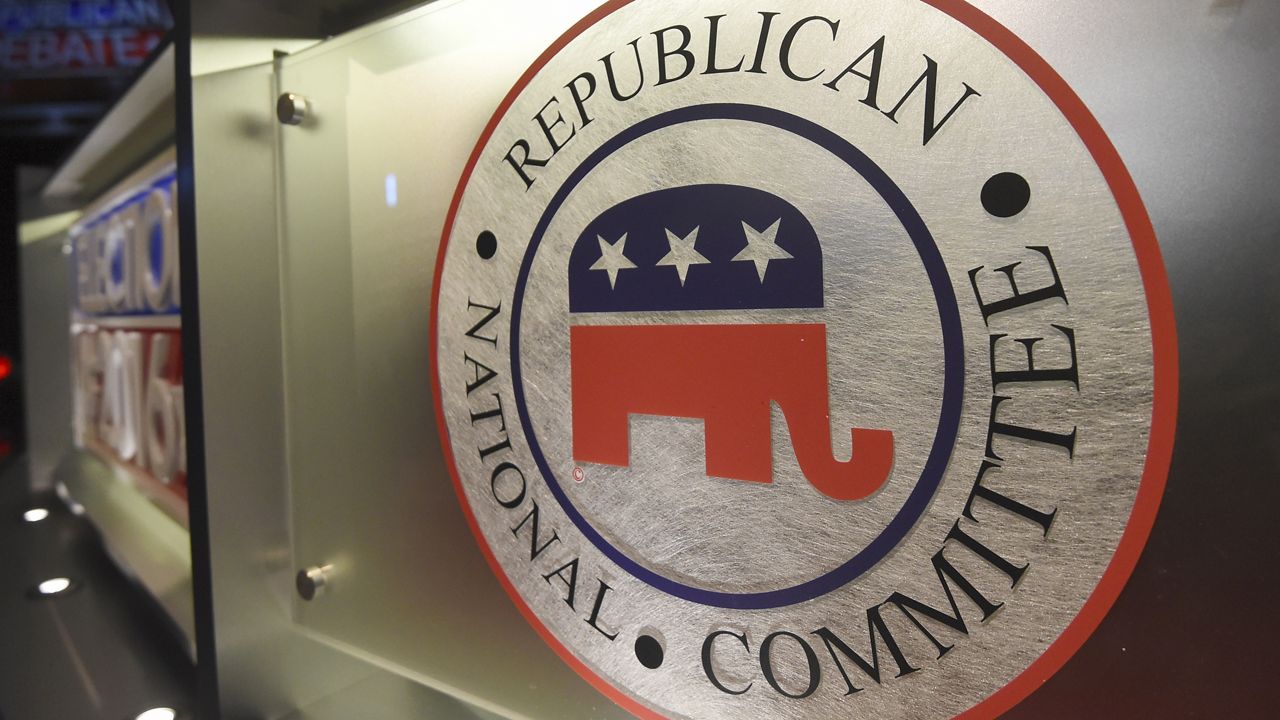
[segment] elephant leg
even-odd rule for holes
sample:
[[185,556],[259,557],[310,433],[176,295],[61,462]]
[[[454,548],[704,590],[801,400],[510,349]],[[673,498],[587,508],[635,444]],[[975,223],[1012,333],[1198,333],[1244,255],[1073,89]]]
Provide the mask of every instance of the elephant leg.
[[575,403],[573,421],[573,458],[578,461],[625,467],[629,465],[630,449],[628,415],[620,403],[604,394],[597,394],[588,401]]
[[708,476],[765,483],[772,481],[771,404],[767,398],[753,403],[738,403],[709,414],[705,419],[706,471]]
[[571,371],[573,457],[576,461],[628,467],[630,458],[629,417],[633,403],[632,395],[637,389],[629,383],[620,387],[614,380],[621,359],[625,357],[626,347],[611,343],[593,328],[575,328],[572,338],[573,361]]

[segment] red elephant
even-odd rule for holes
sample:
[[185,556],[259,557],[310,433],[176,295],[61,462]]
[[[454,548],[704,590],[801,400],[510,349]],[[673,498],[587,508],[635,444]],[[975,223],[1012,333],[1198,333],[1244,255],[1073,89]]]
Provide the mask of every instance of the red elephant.
[[629,414],[699,418],[705,422],[706,473],[711,476],[764,483],[772,481],[771,404],[777,402],[785,416],[800,470],[813,486],[832,499],[847,501],[863,499],[882,488],[893,465],[893,434],[887,430],[852,428],[852,457],[845,461],[835,460],[831,443],[825,324],[684,324],[680,325],[576,325],[571,327],[573,418],[573,455],[577,461],[622,466],[629,465]]

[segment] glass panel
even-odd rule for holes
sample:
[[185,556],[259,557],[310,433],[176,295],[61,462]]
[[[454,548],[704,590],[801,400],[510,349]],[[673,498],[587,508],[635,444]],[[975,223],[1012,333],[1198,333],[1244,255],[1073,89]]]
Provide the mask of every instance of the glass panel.
[[625,717],[563,664],[526,624],[496,582],[467,528],[441,457],[429,384],[429,308],[436,247],[456,182],[482,128],[515,79],[556,36],[593,7],[591,0],[548,4],[471,0],[430,5],[282,59],[278,89],[306,99],[302,124],[281,126],[282,258],[287,440],[296,567],[332,565],[324,595],[309,603],[296,600],[296,618],[305,626],[376,661],[496,711],[539,717]]

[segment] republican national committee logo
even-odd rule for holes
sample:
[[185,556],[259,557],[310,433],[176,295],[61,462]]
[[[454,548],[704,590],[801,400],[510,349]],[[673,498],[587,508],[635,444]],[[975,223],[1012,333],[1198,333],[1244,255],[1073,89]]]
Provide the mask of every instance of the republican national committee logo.
[[[707,476],[765,483],[773,481],[771,407],[775,402],[786,419],[789,439],[804,477],[828,498],[857,501],[879,490],[888,477],[894,453],[890,430],[852,429],[853,458],[836,460],[831,442],[826,331],[823,314],[822,246],[811,224],[794,206],[769,192],[733,185],[690,185],[651,192],[619,203],[588,224],[575,245],[569,261],[569,307],[571,316],[621,319],[617,324],[574,323],[570,328],[572,452],[575,461],[626,467],[630,464],[629,416],[634,415],[693,418],[703,421]],[[779,323],[757,322],[761,315],[738,310],[813,309],[811,322]],[[724,311],[710,315],[730,322],[679,322],[684,315],[695,321],[699,311]]]
[[437,269],[432,323],[434,398],[450,471],[465,513],[496,575],[535,629],[568,664],[625,710],[640,717],[699,718],[992,716],[1012,707],[1057,670],[1097,626],[1137,561],[1163,491],[1176,409],[1173,322],[1158,246],[1132,182],[1090,113],[1038,56],[993,20],[954,0],[829,0],[770,8],[728,0],[675,4],[638,0],[606,4],[570,30],[537,60],[500,106],[465,169],[446,223]]

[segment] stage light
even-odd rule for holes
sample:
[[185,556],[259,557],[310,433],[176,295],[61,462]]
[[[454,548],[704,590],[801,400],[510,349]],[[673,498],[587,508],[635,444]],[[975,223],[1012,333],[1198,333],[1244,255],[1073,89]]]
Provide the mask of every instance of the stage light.
[[74,584],[69,578],[60,577],[45,580],[39,583],[36,587],[38,594],[45,596],[51,596],[60,594],[66,592],[72,588]]

